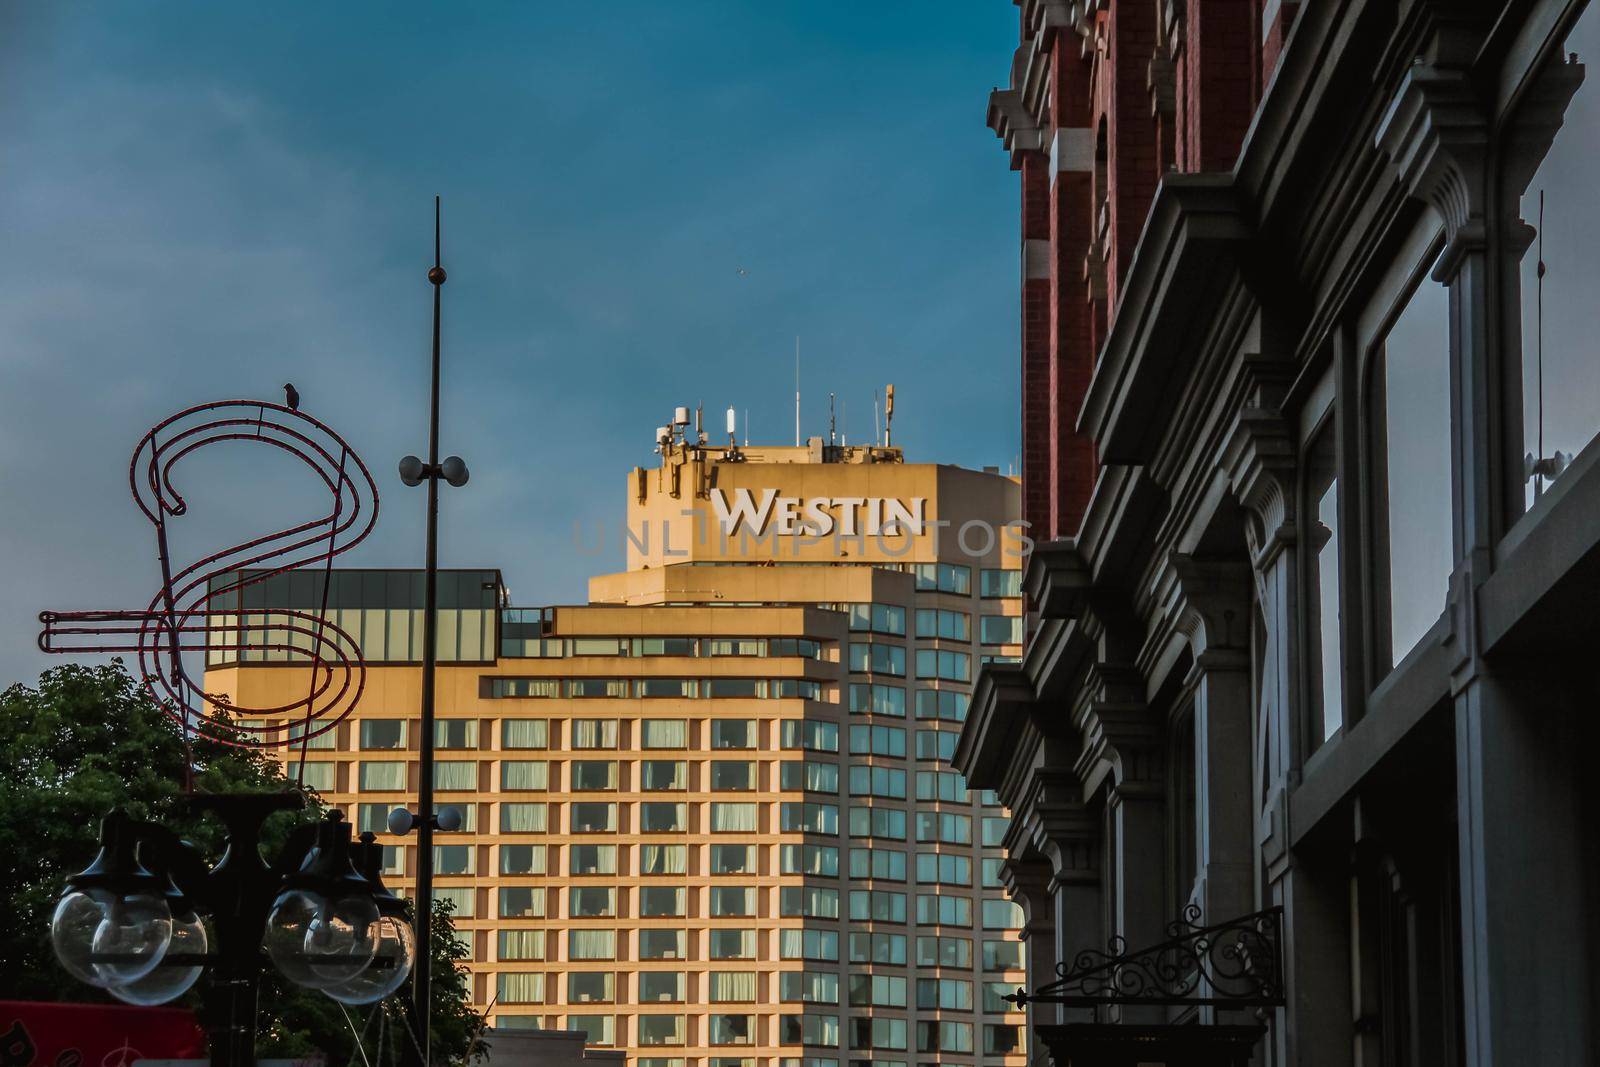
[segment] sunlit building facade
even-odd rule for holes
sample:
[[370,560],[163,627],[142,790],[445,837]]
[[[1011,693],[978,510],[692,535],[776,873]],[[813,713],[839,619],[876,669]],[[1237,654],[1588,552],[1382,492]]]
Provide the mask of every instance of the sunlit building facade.
[[[1023,1064],[1022,1015],[1000,998],[1023,981],[1022,911],[1005,897],[1001,867],[1006,815],[992,794],[971,793],[949,763],[980,665],[1020,653],[1018,484],[995,473],[905,463],[899,449],[810,444],[796,448],[711,447],[668,433],[660,465],[628,476],[627,570],[591,579],[589,604],[538,608],[511,607],[497,570],[452,570],[441,575],[435,783],[439,805],[460,808],[463,830],[435,837],[436,894],[454,903],[457,929],[470,946],[473,999],[497,1027],[578,1029],[644,1067],[837,1067],[842,1064]],[[328,618],[358,641],[369,667],[358,712],[309,746],[305,780],[386,844],[390,883],[403,891],[415,876],[414,841],[385,833],[389,809],[416,802],[422,582],[418,572],[336,570],[328,594]],[[308,686],[305,657],[263,649],[231,661],[215,653],[206,684],[255,707],[287,703]],[[291,574],[212,602],[215,620],[281,627],[273,610],[321,608],[321,576]]]

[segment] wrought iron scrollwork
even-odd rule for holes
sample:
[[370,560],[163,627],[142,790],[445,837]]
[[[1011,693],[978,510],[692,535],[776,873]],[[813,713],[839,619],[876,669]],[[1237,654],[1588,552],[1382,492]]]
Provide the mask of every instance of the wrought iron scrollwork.
[[1057,965],[1058,980],[1032,993],[1021,989],[1005,999],[1022,1006],[1034,1001],[1072,1006],[1093,1006],[1106,1004],[1209,1005],[1228,1007],[1267,1007],[1284,1005],[1282,946],[1283,908],[1275,907],[1210,926],[1200,925],[1201,910],[1191,903],[1167,928],[1168,939],[1157,945],[1130,953],[1121,937],[1110,938],[1107,953],[1088,949],[1076,955],[1070,967],[1064,962]]

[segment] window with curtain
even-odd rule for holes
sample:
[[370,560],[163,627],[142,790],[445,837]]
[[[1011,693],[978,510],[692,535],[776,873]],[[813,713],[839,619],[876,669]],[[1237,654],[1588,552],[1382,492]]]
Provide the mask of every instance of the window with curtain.
[[784,761],[780,766],[780,787],[784,790],[803,790],[837,794],[839,790],[839,767],[835,764],[813,761]]
[[496,1002],[503,1004],[534,1004],[543,1003],[545,999],[545,977],[543,973],[500,972],[496,977]]
[[638,1037],[638,1044],[642,1046],[672,1046],[685,1044],[686,1020],[684,1015],[641,1015],[637,1019]]
[[402,749],[406,746],[407,722],[403,719],[363,719],[360,724],[360,748],[365,749]]
[[648,749],[686,749],[688,745],[688,720],[676,719],[646,719],[641,722],[641,747]]
[[614,1045],[614,1015],[568,1014],[565,1030],[584,1033],[588,1044],[605,1046]]
[[454,907],[452,913],[455,918],[470,918],[475,916],[476,895],[473,889],[469,887],[436,887],[432,890],[434,898],[448,903]]
[[363,761],[358,764],[358,773],[359,787],[361,791],[404,791],[406,787],[406,763],[402,761]]
[[972,941],[967,938],[948,936],[919,936],[916,941],[917,959],[918,966],[934,966],[970,968],[972,964]]
[[904,758],[906,754],[905,730],[899,727],[875,725],[857,724],[849,727],[849,745],[851,754],[868,754],[896,758]]
[[988,1023],[983,1026],[984,1041],[983,1050],[984,1054],[994,1056],[1008,1055],[1019,1051],[1021,1046],[1020,1027],[1014,1024],[996,1024]]
[[904,923],[907,918],[907,902],[905,893],[879,890],[852,890],[849,895],[849,916],[852,921],[878,921]]
[[932,853],[922,853],[917,856],[917,881],[924,884],[936,884],[960,886],[971,886],[971,861],[969,857],[956,854]]
[[671,1002],[681,1002],[685,1000],[686,981],[684,971],[645,971],[638,974],[639,1000],[640,1004]]
[[613,802],[575,802],[570,805],[570,833],[581,833],[614,832],[617,828],[617,805]]
[[981,617],[980,626],[980,643],[987,645],[1018,645],[1022,643],[1021,616],[992,616],[986,615]]
[[753,803],[730,802],[711,802],[710,807],[710,831],[715,832],[755,832],[758,827],[759,804]]
[[567,1002],[573,1004],[596,1003],[608,1003],[613,1001],[615,986],[613,972],[568,972],[568,985]]
[[1005,998],[1015,992],[1015,988],[1007,982],[982,982],[982,1012],[992,1014],[1006,1014],[1023,1010]]
[[713,1003],[754,1003],[756,999],[757,985],[757,976],[755,972],[741,971],[712,971],[709,975],[709,1000]]
[[756,732],[754,720],[745,719],[720,719],[710,721],[711,749],[746,749],[756,747]]
[[501,789],[507,791],[530,790],[546,790],[548,786],[548,763],[544,761],[530,761],[506,760],[500,762],[501,776]]
[[837,805],[816,803],[783,802],[780,806],[780,826],[783,831],[835,835],[839,832],[839,817]]
[[569,858],[569,873],[573,875],[581,875],[616,874],[616,845],[587,845],[575,844],[568,846]]
[[572,749],[616,749],[618,742],[618,721],[614,719],[575,719],[570,723]]
[[970,615],[966,612],[938,609],[919,609],[916,613],[916,636],[920,639],[938,639],[964,641],[971,641]]
[[361,803],[357,808],[357,832],[387,833],[387,819],[392,806],[388,804]]
[[887,840],[903,841],[906,837],[906,811],[899,809],[880,807],[857,807],[849,808],[849,832],[851,837],[869,837]]
[[709,849],[709,873],[715,875],[756,874],[756,847],[751,845],[734,845],[712,844]]
[[850,793],[854,796],[875,796],[893,799],[906,799],[906,772],[900,769],[880,766],[854,765],[849,770]]
[[970,981],[955,979],[919,978],[916,984],[918,1010],[950,1010],[971,1011],[973,1007],[973,985]]
[[645,760],[640,763],[640,788],[644,791],[665,791],[684,790],[687,786],[687,765],[685,761],[662,760]]
[[475,791],[478,787],[478,763],[474,759],[464,761],[437,761],[434,765],[434,785],[436,789],[448,791]]
[[566,695],[571,698],[587,699],[600,698],[622,698],[628,696],[629,685],[626,679],[574,678],[566,681],[565,686]]
[[916,673],[918,678],[927,679],[939,679],[962,682],[970,681],[970,654],[940,649],[919,649],[916,653]]
[[502,802],[500,806],[500,830],[504,833],[543,832],[547,830],[547,805],[543,803]]
[[917,1024],[918,1051],[925,1053],[941,1052],[967,1054],[972,1052],[973,1044],[972,1023],[952,1021],[924,1021]]
[[522,875],[542,875],[546,873],[546,863],[547,851],[545,845],[521,844],[503,844],[498,847],[500,859],[500,870],[501,874]]
[[851,683],[849,687],[849,711],[855,714],[877,714],[900,718],[904,718],[906,713],[905,689],[901,686],[878,683]]
[[927,925],[940,925],[971,926],[972,903],[969,898],[951,895],[939,895],[919,894],[916,899],[918,924]]
[[916,795],[918,800],[965,804],[970,802],[969,792],[964,779],[958,772],[948,771],[918,771],[916,775]]
[[542,918],[546,916],[546,889],[542,887],[500,887],[499,892],[499,915],[503,918]]
[[852,963],[877,963],[903,967],[907,960],[907,935],[880,932],[870,933],[859,932],[849,934],[849,958]]
[[984,598],[1021,597],[1021,579],[1022,575],[1020,570],[984,569],[980,571],[980,596]]
[[450,844],[433,846],[434,872],[439,875],[463,875],[473,873],[475,853],[475,848],[467,845]]
[[741,886],[720,886],[714,885],[709,888],[709,914],[715,918],[742,917],[754,916],[755,911],[755,889]]
[[687,847],[680,844],[644,844],[640,847],[640,863],[639,874],[644,875],[661,875],[684,874],[687,869]]
[[691,657],[696,656],[696,639],[691,637],[644,637],[633,639],[631,653],[635,656],[668,656]]
[[839,960],[839,934],[835,931],[812,929],[791,930],[779,931],[780,958],[786,960],[811,960],[835,962]]
[[907,1021],[903,1019],[866,1017],[857,1016],[850,1019],[850,1049],[886,1049],[894,1051],[904,1051],[907,1047]]
[[610,960],[616,957],[616,931],[601,929],[574,929],[568,931],[568,958],[574,960]]
[[[634,680],[634,695],[641,698],[693,699],[697,697],[699,692],[699,682],[695,679],[671,678],[646,678]],[[678,746],[655,746],[658,747],[686,747],[678,744]]]
[[903,977],[865,974],[854,974],[850,976],[848,998],[850,1006],[904,1008],[907,1004],[907,979]]
[[474,749],[478,747],[479,722],[475,719],[463,718],[435,719],[435,747],[441,749]]
[[780,890],[780,900],[779,911],[781,916],[833,919],[839,918],[839,893],[837,889],[812,886],[782,886]]
[[475,832],[477,828],[477,804],[469,802],[440,802],[435,804],[435,810],[441,814],[448,810],[452,810],[460,817],[460,832]]
[[[836,1048],[839,1043],[839,1016],[811,1013],[800,1015],[784,1015],[779,1018],[779,1040],[786,1044],[797,1044],[816,1045]],[[835,978],[833,1001],[820,1000],[821,1003],[837,1003],[837,982]],[[826,978],[831,976],[809,975],[805,977]],[[882,1067],[887,1067],[887,1062],[880,1061]]]
[[708,1016],[708,1043],[712,1045],[749,1045],[754,1043],[754,1016],[746,1014],[732,1014],[714,1013]]
[[1021,929],[1024,924],[1024,919],[1021,906],[1013,901],[997,899],[984,899],[982,903],[983,928],[993,930],[1004,929],[1008,930]]
[[756,932],[751,930],[713,929],[708,932],[710,953],[710,958],[714,960],[737,959],[754,959],[756,950]]
[[767,679],[733,678],[712,678],[704,681],[701,688],[707,697],[715,699],[765,699],[768,695]]
[[681,917],[685,915],[685,889],[680,886],[654,886],[646,885],[637,889],[638,913],[641,918],[658,918]]
[[615,887],[599,886],[575,886],[568,889],[569,901],[569,918],[593,918],[614,917],[616,913],[616,891]]
[[548,721],[540,719],[509,719],[502,722],[502,748],[507,749],[544,749],[548,747]]
[[904,882],[907,878],[907,854],[900,850],[877,847],[873,848],[854,848],[849,851],[850,877],[854,879],[878,879]]
[[780,848],[782,873],[819,876],[832,878],[838,876],[839,856],[837,847],[806,844],[783,844]]
[[497,959],[504,961],[544,960],[546,956],[546,935],[544,930],[503,930],[497,931]]
[[780,747],[787,750],[799,749],[824,752],[839,752],[839,729],[836,723],[813,720],[785,720],[780,725]]
[[603,791],[617,789],[617,760],[574,760],[569,765],[569,789],[573,791]]
[[556,679],[510,678],[494,678],[491,682],[490,695],[494,698],[558,698],[560,694],[560,681]]
[[710,786],[713,791],[749,791],[754,789],[756,784],[756,763],[749,761],[713,760],[710,764]]
[[639,806],[639,830],[644,833],[681,832],[687,830],[686,813],[686,804],[679,802],[642,802]]
[[918,719],[934,719],[964,723],[970,698],[968,694],[946,689],[918,689],[916,693],[915,706],[915,714]]
[[982,962],[984,971],[1021,970],[1023,966],[1022,947],[1021,942],[986,940],[982,944]]
[[638,932],[639,960],[681,960],[687,958],[687,933],[683,930],[644,929]]
[[321,792],[329,792],[335,789],[337,763],[330,761],[308,761],[303,764],[296,761],[286,766],[286,777],[290,780],[299,782],[308,788]]

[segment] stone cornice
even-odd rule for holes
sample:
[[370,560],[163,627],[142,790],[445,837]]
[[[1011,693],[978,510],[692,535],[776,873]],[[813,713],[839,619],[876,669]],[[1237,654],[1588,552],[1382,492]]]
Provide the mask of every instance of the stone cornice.
[[1187,379],[1193,318],[1216,299],[1218,285],[1237,273],[1237,257],[1253,235],[1245,204],[1230,175],[1169,173],[1162,179],[1133,260],[1125,275],[1118,304],[1076,425],[1095,439],[1102,464],[1146,464]]
[[1091,582],[1088,565],[1079,552],[1075,541],[1069,538],[1035,543],[1023,580],[1023,589],[1029,605],[1044,619],[1076,619],[1084,609]]
[[965,721],[951,762],[966,778],[970,787],[998,789],[1011,762],[1019,757],[1027,732],[1038,729],[1029,716],[1034,700],[1034,689],[1020,664],[985,664],[978,677]]

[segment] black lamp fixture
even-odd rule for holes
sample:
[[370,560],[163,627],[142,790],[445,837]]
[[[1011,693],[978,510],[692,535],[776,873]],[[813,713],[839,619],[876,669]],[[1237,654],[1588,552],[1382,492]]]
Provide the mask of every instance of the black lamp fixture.
[[417,951],[405,904],[381,882],[382,849],[369,832],[352,844],[350,826],[336,809],[318,822],[293,830],[277,861],[269,866],[259,854],[261,827],[272,813],[304,805],[299,793],[192,795],[191,806],[216,813],[227,826],[227,848],[214,867],[193,846],[158,824],[136,820],[120,810],[110,812],[101,823],[100,852],[85,870],[69,878],[53,917],[51,931],[54,952],[69,974],[137,1006],[167,1003],[191,989],[207,966],[213,969],[210,1011],[212,1064],[252,1067],[257,1003],[264,953],[287,979],[349,1005],[372,1004],[396,992],[411,974]]

